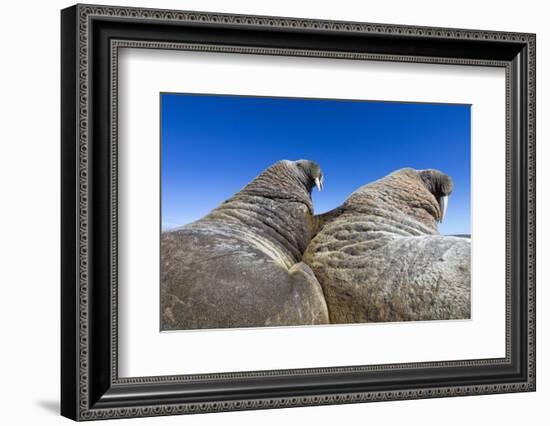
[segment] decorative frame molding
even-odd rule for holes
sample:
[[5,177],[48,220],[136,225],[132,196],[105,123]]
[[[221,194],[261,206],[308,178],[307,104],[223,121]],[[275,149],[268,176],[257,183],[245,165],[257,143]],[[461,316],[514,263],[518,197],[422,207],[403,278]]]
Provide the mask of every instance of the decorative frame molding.
[[[77,5],[62,11],[62,313],[62,415],[80,420],[315,405],[528,391],[535,391],[535,36],[531,34],[301,19],[83,5]],[[506,203],[506,358],[441,362],[195,375],[128,378],[118,378],[117,357],[117,124],[118,49],[124,47],[208,51],[245,54],[324,57],[328,58],[504,67],[506,71]],[[257,33],[272,31],[285,35],[283,44],[310,32],[328,37],[349,35],[348,48],[333,39],[334,49],[309,48],[212,43],[208,40],[197,42],[193,31],[214,27],[226,30],[245,41],[247,29]],[[431,370],[439,379],[453,369],[467,372],[490,367],[506,369],[509,380],[479,380],[467,385],[440,384],[423,387],[404,385],[402,376],[408,371]],[[160,34],[158,41],[134,38],[139,31],[125,32],[126,23],[139,23],[144,31],[157,31],[168,26],[190,29],[190,41],[165,38],[173,33]],[[381,372],[395,375],[397,384],[388,389],[376,389],[372,382],[360,384],[360,379]],[[168,398],[162,389],[183,388],[190,385],[199,386],[201,393]],[[252,384],[236,394],[223,393],[223,384],[235,379],[247,380]],[[419,46],[417,56],[388,50],[387,41]],[[349,378],[349,384],[338,391],[324,391],[335,375]],[[314,391],[297,391],[292,388],[307,377],[320,381]],[[437,56],[424,53],[442,51],[439,46],[452,46],[465,56]],[[354,50],[355,37],[374,41],[370,51]],[[255,389],[268,387],[271,382],[274,387],[269,397],[254,397]],[[276,378],[285,378],[285,390],[274,383]],[[99,166],[108,178],[100,177]]]

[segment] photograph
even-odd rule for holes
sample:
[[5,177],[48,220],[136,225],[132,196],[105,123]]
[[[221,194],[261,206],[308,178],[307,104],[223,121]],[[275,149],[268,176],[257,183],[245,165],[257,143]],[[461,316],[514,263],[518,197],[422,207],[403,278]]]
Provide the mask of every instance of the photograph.
[[[51,149],[51,162],[43,155],[25,156],[57,172],[60,249],[52,264],[59,275],[60,292],[46,291],[60,300],[35,299],[48,309],[59,305],[57,349],[48,362],[38,363],[56,385],[61,416],[77,421],[170,416],[183,414],[250,415],[255,425],[275,409],[387,402],[368,408],[374,422],[411,407],[419,408],[394,419],[429,421],[425,403],[410,400],[435,399],[433,418],[438,422],[452,411],[460,424],[474,423],[480,411],[496,413],[499,423],[521,422],[542,399],[533,395],[517,396],[526,403],[516,410],[512,395],[470,399],[460,397],[537,392],[537,290],[537,210],[536,135],[537,77],[537,48],[548,33],[541,12],[529,21],[519,8],[494,14],[496,5],[473,15],[468,7],[444,15],[437,7],[389,8],[382,3],[347,11],[338,3],[331,12],[293,2],[294,8],[208,6],[205,10],[153,7],[86,4],[62,5],[60,26],[40,14],[56,44],[55,84],[39,84],[48,91],[60,85],[59,108],[45,108],[47,125],[60,133],[60,149]],[[35,186],[47,176],[43,173],[31,192],[11,184],[25,199],[47,194]],[[42,282],[44,268],[18,264],[17,272],[39,270],[33,282]],[[360,409],[340,407],[331,418],[340,421]],[[27,113],[12,140],[30,126]],[[17,208],[17,214],[36,213],[36,208]],[[26,249],[29,241],[12,225]],[[35,348],[47,333],[30,340]],[[37,239],[51,246],[54,237]],[[46,146],[42,134],[32,139]],[[26,319],[16,309],[10,317]],[[52,102],[53,94],[36,97]],[[41,44],[37,56],[48,53]]]
[[419,321],[470,320],[471,311],[471,105],[465,104],[307,98],[244,96],[234,94],[164,93],[160,93],[160,331],[380,323]]

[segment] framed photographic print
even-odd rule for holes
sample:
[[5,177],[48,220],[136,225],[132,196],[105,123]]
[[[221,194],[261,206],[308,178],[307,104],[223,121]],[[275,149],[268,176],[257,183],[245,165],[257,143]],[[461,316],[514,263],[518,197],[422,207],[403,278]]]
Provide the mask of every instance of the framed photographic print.
[[535,391],[535,35],[531,34],[84,5],[62,10],[62,313],[62,414],[75,420],[133,417],[527,391]]

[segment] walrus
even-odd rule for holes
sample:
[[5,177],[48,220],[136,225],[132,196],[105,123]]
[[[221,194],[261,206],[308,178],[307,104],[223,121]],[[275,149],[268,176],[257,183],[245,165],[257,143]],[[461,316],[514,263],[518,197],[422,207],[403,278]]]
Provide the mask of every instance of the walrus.
[[321,190],[323,183],[323,172],[317,163],[307,160],[282,160],[269,167],[241,190],[201,219],[175,230],[161,233],[161,330],[168,330],[328,324],[328,311],[320,285],[309,267],[301,262],[302,256],[313,235],[315,224],[311,193],[314,186]]
[[470,318],[470,239],[440,235],[437,226],[444,218],[453,183],[449,176],[437,170],[416,170],[405,167],[379,180],[361,187],[350,195],[343,205],[316,218],[319,230],[304,253],[303,261],[311,267],[323,289],[331,323],[352,323],[430,320],[465,319]]

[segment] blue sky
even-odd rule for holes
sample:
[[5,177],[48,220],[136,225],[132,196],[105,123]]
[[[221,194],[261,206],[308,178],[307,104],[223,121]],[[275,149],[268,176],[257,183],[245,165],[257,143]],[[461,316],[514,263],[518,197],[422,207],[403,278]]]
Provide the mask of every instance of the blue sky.
[[238,191],[266,168],[280,159],[310,159],[319,163],[325,175],[323,192],[312,191],[315,213],[322,213],[339,205],[357,188],[403,167],[439,169],[453,177],[454,186],[445,220],[439,229],[442,234],[470,234],[470,105],[404,103],[288,98],[271,98],[212,95],[172,94],[162,93],[161,98],[162,229],[168,229],[197,220]]

